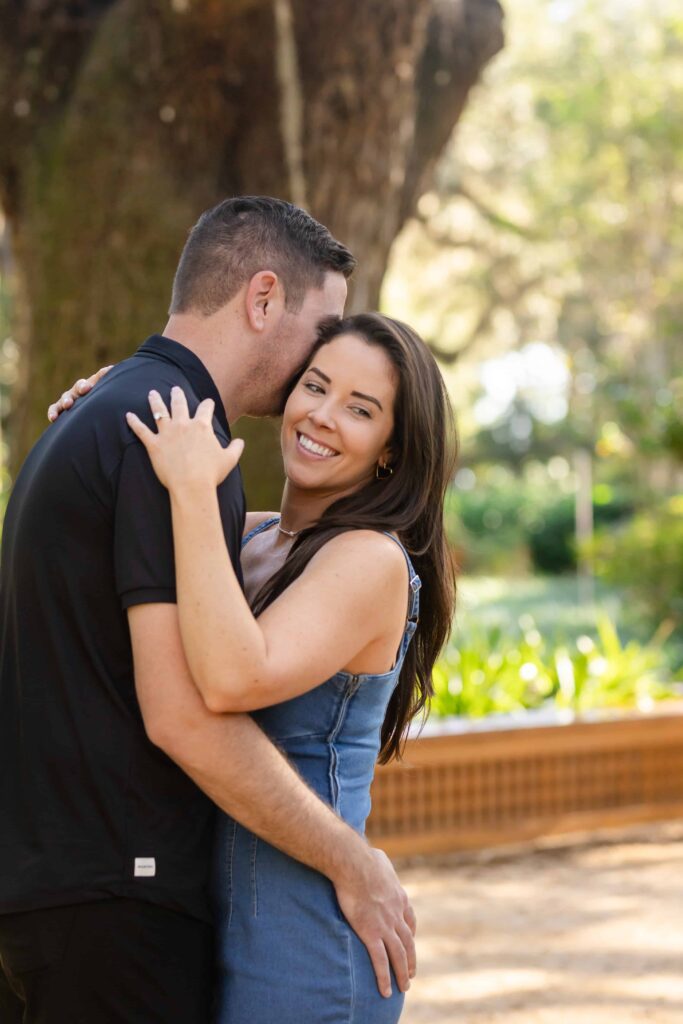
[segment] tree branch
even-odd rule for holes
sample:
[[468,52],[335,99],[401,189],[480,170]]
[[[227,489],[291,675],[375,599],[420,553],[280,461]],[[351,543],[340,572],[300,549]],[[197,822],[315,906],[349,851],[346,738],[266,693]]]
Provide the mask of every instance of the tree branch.
[[410,162],[406,170],[401,212],[401,224],[411,215],[417,200],[423,191],[464,107],[471,89],[477,81],[484,67],[503,46],[503,11],[499,0],[432,0],[432,13],[428,26],[426,43],[416,77],[417,102],[416,135]]
[[514,309],[525,295],[545,279],[544,274],[537,274],[517,284],[509,295],[503,296],[496,286],[492,286],[489,298],[474,327],[460,346],[454,350],[443,349],[433,340],[429,340],[429,347],[437,359],[445,365],[453,365],[472,349],[485,331],[487,330],[496,311],[503,306],[508,309]]
[[482,217],[495,227],[516,235],[530,241],[538,241],[542,240],[538,233],[510,219],[504,215],[496,211],[480,196],[476,194],[476,190],[472,190],[471,185],[466,185],[461,182],[451,190],[451,195],[458,195],[468,200],[475,207]]

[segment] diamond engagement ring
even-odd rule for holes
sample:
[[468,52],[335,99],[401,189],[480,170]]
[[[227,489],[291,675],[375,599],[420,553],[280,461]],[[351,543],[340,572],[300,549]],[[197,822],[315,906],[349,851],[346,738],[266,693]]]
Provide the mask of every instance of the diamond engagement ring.
[[163,418],[170,418],[167,413],[158,412],[154,412],[153,415],[154,420],[157,421]]

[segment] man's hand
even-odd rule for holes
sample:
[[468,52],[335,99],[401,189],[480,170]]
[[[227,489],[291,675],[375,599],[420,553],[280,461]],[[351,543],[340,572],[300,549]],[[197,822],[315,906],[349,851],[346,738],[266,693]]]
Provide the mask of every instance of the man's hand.
[[334,882],[339,905],[349,923],[368,950],[375,972],[380,993],[387,997],[391,995],[390,964],[393,969],[400,990],[406,992],[416,971],[416,954],[415,945],[416,917],[389,859],[383,851],[367,847],[368,856],[362,865],[354,864],[343,880]]

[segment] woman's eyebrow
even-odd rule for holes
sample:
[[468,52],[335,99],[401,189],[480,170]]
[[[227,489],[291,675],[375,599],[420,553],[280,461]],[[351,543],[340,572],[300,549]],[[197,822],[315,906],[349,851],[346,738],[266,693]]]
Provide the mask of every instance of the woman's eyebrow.
[[[354,390],[351,395],[368,401],[376,405],[383,412],[383,407],[378,399],[374,397]],[[308,368],[308,372],[312,372],[322,379],[325,383],[330,384],[332,379],[330,378],[316,367],[310,366]]]
[[312,372],[319,376],[322,380],[328,384],[331,384],[331,379],[325,374],[317,368],[313,366],[308,367],[308,372]]
[[351,392],[352,396],[360,398],[375,404],[381,411],[383,411],[383,407],[378,399],[372,396],[361,393],[361,392],[354,391]]

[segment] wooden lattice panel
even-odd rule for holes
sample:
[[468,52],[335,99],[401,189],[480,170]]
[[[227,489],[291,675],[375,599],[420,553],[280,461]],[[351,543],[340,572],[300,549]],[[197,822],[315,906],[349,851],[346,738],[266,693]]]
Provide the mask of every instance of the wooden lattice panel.
[[408,743],[403,764],[379,767],[373,787],[373,810],[367,827],[370,838],[392,855],[453,850],[515,842],[547,834],[683,816],[683,715],[677,713],[619,720],[414,739]]

